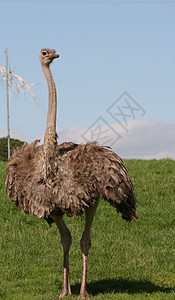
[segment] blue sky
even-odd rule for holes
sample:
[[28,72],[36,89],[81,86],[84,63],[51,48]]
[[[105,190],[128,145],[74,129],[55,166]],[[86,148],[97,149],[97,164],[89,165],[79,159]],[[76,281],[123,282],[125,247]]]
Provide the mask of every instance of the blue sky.
[[[69,139],[82,142],[82,135],[94,124],[111,135],[109,128],[113,128],[113,134],[118,133],[122,138],[112,145],[113,149],[126,157],[154,158],[170,157],[175,159],[175,144],[174,140],[175,124],[175,39],[174,31],[175,25],[175,1],[4,1],[0,1],[0,9],[1,13],[0,24],[0,66],[5,66],[5,56],[4,51],[7,47],[11,70],[22,77],[30,83],[36,84],[34,90],[41,102],[36,104],[26,97],[19,95],[10,97],[10,118],[11,136],[29,142],[37,138],[42,138],[45,129],[47,110],[47,87],[38,58],[41,47],[55,48],[61,57],[52,64],[51,68],[57,86],[58,102],[57,129],[60,141]],[[126,92],[130,97],[130,104],[135,105],[135,114],[125,114],[125,120],[113,118],[108,112],[108,108]],[[0,136],[6,136],[6,116],[5,85],[0,83]],[[123,99],[124,102],[117,102],[122,109],[127,99]],[[128,126],[121,127],[119,121],[124,124]],[[98,124],[99,117],[102,123]],[[144,114],[140,113],[143,108]]]

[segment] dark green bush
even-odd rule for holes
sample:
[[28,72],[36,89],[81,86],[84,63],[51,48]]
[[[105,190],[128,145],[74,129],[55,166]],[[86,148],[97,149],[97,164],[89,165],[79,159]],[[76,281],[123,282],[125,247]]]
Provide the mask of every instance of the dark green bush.
[[[4,137],[2,138],[0,138],[0,161],[7,161],[8,157],[8,139]],[[24,143],[24,142],[17,139],[12,139],[14,138],[10,139],[10,151],[11,155],[12,153],[17,147],[21,147]]]

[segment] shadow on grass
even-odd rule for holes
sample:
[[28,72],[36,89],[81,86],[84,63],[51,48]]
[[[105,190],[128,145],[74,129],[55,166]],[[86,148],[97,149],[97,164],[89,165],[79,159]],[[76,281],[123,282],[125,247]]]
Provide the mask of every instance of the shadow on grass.
[[[173,291],[173,289],[157,285],[149,281],[138,281],[122,279],[104,279],[98,281],[92,282],[87,284],[87,287],[88,293],[94,296],[100,293],[102,294],[109,293],[126,293],[130,294],[145,293],[150,293],[148,294],[159,292],[165,293],[169,293]],[[72,285],[72,294],[77,294],[78,296],[80,289],[80,285],[78,284],[74,284],[76,285]]]

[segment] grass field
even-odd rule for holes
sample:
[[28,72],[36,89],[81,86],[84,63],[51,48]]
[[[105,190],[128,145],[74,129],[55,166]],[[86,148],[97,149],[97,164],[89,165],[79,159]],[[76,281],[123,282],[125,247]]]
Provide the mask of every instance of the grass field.
[[[121,215],[117,214],[114,208],[104,201],[100,201],[94,220],[91,234],[92,246],[89,253],[88,270],[88,283],[87,288],[91,299],[127,299],[175,299],[175,161],[166,159],[158,161],[126,160],[126,164],[133,182],[138,203],[138,212],[140,219],[136,222],[128,223],[121,219]],[[58,299],[62,286],[62,249],[59,239],[58,231],[55,225],[50,228],[46,222],[30,215],[24,215],[6,196],[4,184],[6,164],[0,162],[0,299],[23,299],[27,300],[32,299]],[[71,231],[73,239],[70,254],[70,264],[72,295],[69,299],[78,299],[82,272],[82,258],[79,244],[84,224],[84,216],[72,219],[65,216],[66,223]]]

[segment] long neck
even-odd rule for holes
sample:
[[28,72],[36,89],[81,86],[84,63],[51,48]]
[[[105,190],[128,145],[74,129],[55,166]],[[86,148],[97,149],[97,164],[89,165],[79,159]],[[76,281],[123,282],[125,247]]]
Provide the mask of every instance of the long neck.
[[42,66],[43,71],[46,78],[47,83],[48,87],[48,93],[49,99],[48,104],[47,123],[46,127],[45,138],[51,133],[56,133],[56,121],[57,103],[57,99],[55,83],[51,72],[49,66],[44,66],[46,65]]
[[48,105],[47,122],[45,134],[44,139],[44,157],[46,165],[46,174],[51,168],[51,162],[54,157],[55,151],[57,145],[56,126],[56,121],[57,103],[57,99],[55,83],[53,77],[49,68],[49,66],[42,65],[42,67],[48,86],[48,97],[49,95]]

